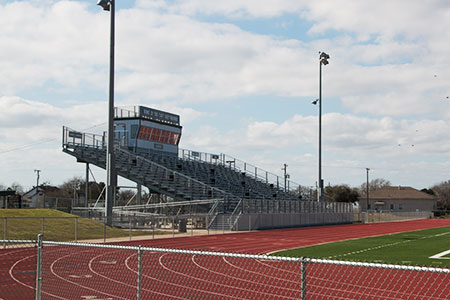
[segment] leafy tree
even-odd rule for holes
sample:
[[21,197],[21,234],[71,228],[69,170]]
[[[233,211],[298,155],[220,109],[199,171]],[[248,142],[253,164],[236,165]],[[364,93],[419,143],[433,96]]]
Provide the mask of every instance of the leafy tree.
[[358,189],[349,187],[348,185],[336,185],[334,186],[329,186],[325,187],[325,199],[330,202],[357,202],[358,200],[359,194]]
[[440,210],[450,210],[450,180],[439,183],[431,188],[431,189],[437,197],[438,198],[437,207]]

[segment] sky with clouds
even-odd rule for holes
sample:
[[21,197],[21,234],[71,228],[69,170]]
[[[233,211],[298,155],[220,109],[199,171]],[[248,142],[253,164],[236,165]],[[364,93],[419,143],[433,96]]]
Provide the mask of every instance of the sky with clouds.
[[[306,186],[315,186],[317,179],[318,127],[318,108],[310,103],[319,96],[319,51],[325,51],[331,56],[329,65],[323,67],[323,176],[325,183],[358,186],[366,180],[366,168],[371,168],[370,177],[390,180],[392,184],[424,188],[449,179],[450,159],[450,42],[450,3],[445,0],[243,0],[213,1],[207,0],[117,0],[116,23],[116,73],[115,100],[117,106],[143,105],[180,114],[183,130],[180,147],[204,152],[225,153],[277,174],[286,162],[292,180]],[[57,0],[0,0],[0,183],[7,186],[16,181],[30,189],[36,182],[35,168],[42,170],[40,180],[57,185],[74,176],[83,176],[85,167],[60,150],[62,125],[96,134],[106,130],[109,58],[109,14],[96,5],[96,0],[63,1]],[[105,179],[105,171],[94,167],[93,172],[98,182]]]

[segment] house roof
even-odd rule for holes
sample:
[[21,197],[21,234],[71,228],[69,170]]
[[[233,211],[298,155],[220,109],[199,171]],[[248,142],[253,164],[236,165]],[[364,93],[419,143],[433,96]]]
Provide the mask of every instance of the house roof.
[[[54,186],[42,185],[41,184],[38,188],[38,191],[46,193],[59,191],[59,188]],[[25,193],[24,194],[25,197],[29,197],[35,195],[36,193],[36,187],[33,187],[32,189]]]
[[418,190],[411,187],[403,186],[387,186],[373,191],[370,191],[369,198],[374,200],[381,199],[410,199],[431,200],[437,200],[434,196]]

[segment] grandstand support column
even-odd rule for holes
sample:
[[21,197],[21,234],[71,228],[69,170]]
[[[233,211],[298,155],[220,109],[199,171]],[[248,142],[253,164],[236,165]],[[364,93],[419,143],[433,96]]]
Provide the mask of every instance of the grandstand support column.
[[105,210],[106,224],[110,226],[112,225],[112,212],[116,193],[117,177],[115,167],[114,144],[114,57],[115,35],[115,0],[99,0],[97,4],[107,11],[110,11],[110,62],[109,91],[108,114],[107,148],[106,159],[107,182]]
[[86,163],[86,168],[85,191],[85,207],[88,207],[89,203],[89,199],[88,201],[89,195],[89,163]]
[[142,188],[142,185],[141,184],[137,184],[136,202],[137,205],[141,205]]

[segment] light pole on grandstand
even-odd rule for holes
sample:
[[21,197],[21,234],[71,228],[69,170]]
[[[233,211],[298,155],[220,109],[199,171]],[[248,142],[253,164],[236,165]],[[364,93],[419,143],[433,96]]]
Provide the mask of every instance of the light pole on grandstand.
[[117,180],[117,176],[115,168],[114,143],[114,58],[115,36],[115,0],[100,0],[96,3],[106,11],[110,11],[110,56],[109,89],[108,115],[107,144],[106,160],[107,182],[105,205],[105,212],[106,222],[108,225],[112,225],[112,210],[116,193]]
[[317,199],[320,203],[323,199],[323,195],[324,189],[322,175],[322,65],[326,65],[329,63],[328,60],[330,56],[324,52],[319,52],[319,98],[311,102],[315,105],[319,102],[319,137],[318,170],[318,180],[319,190],[317,194]]

